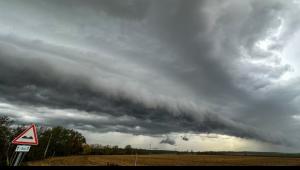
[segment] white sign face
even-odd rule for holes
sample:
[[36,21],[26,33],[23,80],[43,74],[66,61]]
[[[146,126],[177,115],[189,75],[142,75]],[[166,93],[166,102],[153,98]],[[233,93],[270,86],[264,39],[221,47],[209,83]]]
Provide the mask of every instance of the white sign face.
[[22,145],[18,145],[16,148],[16,152],[29,152],[29,151],[31,147],[32,146]]
[[14,144],[21,145],[38,145],[38,141],[36,129],[35,125],[32,125],[31,127],[24,131],[24,132],[14,139],[12,143]]

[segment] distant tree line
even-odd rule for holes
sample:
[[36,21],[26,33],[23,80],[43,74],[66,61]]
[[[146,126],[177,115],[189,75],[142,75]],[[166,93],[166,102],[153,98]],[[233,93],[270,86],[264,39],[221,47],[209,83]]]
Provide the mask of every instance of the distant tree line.
[[[37,127],[39,142],[39,146],[32,146],[29,153],[25,157],[24,162],[29,161],[40,160],[56,156],[84,155],[130,155],[137,154],[141,155],[150,154],[180,154],[180,152],[171,151],[155,150],[136,149],[131,147],[131,145],[128,145],[121,149],[119,146],[105,146],[97,144],[88,145],[84,136],[76,131],[60,127],[47,128],[43,127]],[[12,145],[11,142],[14,138],[23,132],[27,128],[24,126],[19,126],[15,127],[13,122],[8,117],[4,116],[0,116],[0,166],[6,166],[11,164],[14,159],[16,155],[15,153],[16,145]]]
[[130,145],[125,146],[124,148],[120,148],[117,146],[112,146],[108,145],[104,146],[103,145],[95,144],[89,145],[87,144],[83,146],[83,153],[81,154],[88,155],[133,155],[137,154],[140,155],[159,154],[185,154],[189,152],[165,151],[167,150],[152,150],[142,149],[132,148],[132,146]]
[[[32,146],[30,151],[25,157],[24,162],[29,161],[40,160],[56,156],[84,155],[132,155],[139,154],[137,155],[158,154],[195,154],[197,153],[185,151],[185,152],[170,151],[160,150],[154,150],[138,149],[134,148],[130,145],[125,146],[123,149],[118,146],[112,146],[108,145],[104,146],[99,144],[86,144],[86,140],[84,136],[77,131],[68,129],[61,127],[45,128],[47,127],[38,127],[39,146]],[[24,126],[19,126],[15,127],[10,125],[16,125],[8,117],[4,116],[0,116],[0,166],[6,166],[10,164],[16,155],[15,153],[16,145],[12,145],[11,142],[14,138],[23,132],[27,128]]]

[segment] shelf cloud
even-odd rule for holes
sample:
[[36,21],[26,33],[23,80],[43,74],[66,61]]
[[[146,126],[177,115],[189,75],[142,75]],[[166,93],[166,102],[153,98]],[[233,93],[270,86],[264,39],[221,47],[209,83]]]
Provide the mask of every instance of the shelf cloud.
[[[238,1],[234,0],[219,1],[213,0],[166,0],[162,1],[140,0],[26,0],[0,0],[0,111],[23,123],[26,116],[41,124],[52,126],[61,125],[94,132],[119,132],[137,135],[164,135],[172,133],[214,133],[261,141],[272,144],[288,146],[300,149],[298,132],[300,127],[300,121],[294,117],[299,116],[299,80],[297,72],[298,67],[284,54],[287,47],[298,34],[299,26],[299,5],[298,1],[268,0],[263,1],[255,0]],[[175,145],[175,141],[167,137],[160,142]]]

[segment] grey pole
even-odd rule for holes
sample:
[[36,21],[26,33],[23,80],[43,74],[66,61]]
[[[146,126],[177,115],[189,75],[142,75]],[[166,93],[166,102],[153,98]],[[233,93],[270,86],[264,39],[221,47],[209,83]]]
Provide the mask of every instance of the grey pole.
[[27,153],[25,151],[25,154],[24,152],[20,161],[20,163],[23,162],[24,159]]
[[137,154],[136,152],[135,162],[135,166],[137,166]]
[[44,158],[45,160],[49,147],[52,136],[52,132],[49,138],[48,143],[46,149],[44,153]]
[[16,160],[14,164],[14,166],[18,166],[20,164],[23,153],[21,152],[19,152]]
[[11,144],[10,142],[6,153],[6,165],[10,166],[9,165],[10,163],[9,156],[9,152]]
[[9,166],[12,166],[17,154],[17,152],[14,152],[11,157],[10,160]]

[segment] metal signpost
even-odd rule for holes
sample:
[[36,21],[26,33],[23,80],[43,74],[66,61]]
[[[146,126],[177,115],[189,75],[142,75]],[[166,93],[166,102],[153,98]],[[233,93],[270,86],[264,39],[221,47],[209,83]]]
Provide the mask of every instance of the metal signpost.
[[16,157],[14,164],[13,162],[13,166],[17,166],[20,165],[25,156],[25,154],[29,152],[31,147],[31,145],[38,145],[38,140],[36,126],[33,124],[27,129],[12,141],[13,144],[18,145],[16,148],[15,152],[18,153],[17,158]]

